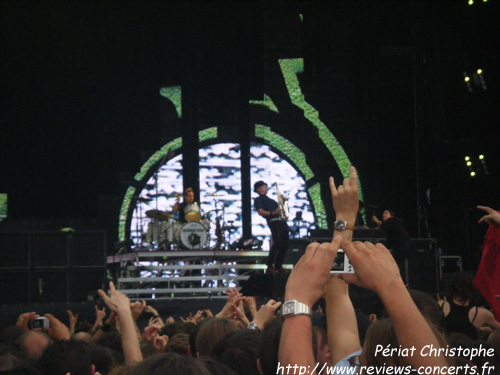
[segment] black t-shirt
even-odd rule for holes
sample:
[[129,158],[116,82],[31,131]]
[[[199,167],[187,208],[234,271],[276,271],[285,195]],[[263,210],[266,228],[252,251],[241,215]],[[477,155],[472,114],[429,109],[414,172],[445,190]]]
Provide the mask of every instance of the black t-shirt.
[[[278,206],[277,202],[270,198],[266,195],[260,195],[259,197],[255,198],[254,203],[256,210],[262,209],[266,211],[272,212],[278,208]],[[268,223],[271,219],[275,218],[279,218],[279,215],[270,215],[272,216],[265,217]]]
[[406,244],[410,241],[410,236],[404,225],[403,220],[397,217],[391,217],[381,224],[380,228],[386,231],[387,241],[387,247],[391,248],[396,247],[400,247]]

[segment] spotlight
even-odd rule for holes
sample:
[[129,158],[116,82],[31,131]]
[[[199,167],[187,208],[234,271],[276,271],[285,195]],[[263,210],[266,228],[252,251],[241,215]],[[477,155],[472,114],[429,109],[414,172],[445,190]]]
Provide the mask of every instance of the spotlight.
[[467,166],[471,166],[472,164],[472,162],[471,161],[467,161],[466,165],[467,163]]
[[465,161],[469,161],[470,159],[469,155],[468,157],[467,155],[465,158]]
[[473,177],[477,174],[473,171],[471,173],[470,171],[470,176]]
[[470,81],[470,77],[467,76],[464,78],[465,82],[469,82]]
[[469,0],[468,3],[469,5],[473,5],[474,3],[474,1],[473,0]]
[[479,155],[479,160],[483,160],[484,159],[484,155]]
[[477,69],[477,74],[479,75],[483,73],[482,69]]

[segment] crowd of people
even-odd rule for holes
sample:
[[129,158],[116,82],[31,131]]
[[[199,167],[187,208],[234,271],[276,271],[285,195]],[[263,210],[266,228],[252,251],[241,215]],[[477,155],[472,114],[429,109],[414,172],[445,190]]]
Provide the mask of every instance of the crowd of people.
[[[255,297],[241,295],[236,289],[228,289],[226,303],[220,312],[202,310],[176,320],[166,317],[143,301],[132,302],[110,282],[108,291],[97,291],[107,307],[95,310],[96,321],[93,325],[78,324],[78,315],[68,310],[69,326],[51,314],[46,314],[39,328],[33,328],[33,321],[40,317],[34,312],[27,312],[20,315],[15,325],[1,327],[0,374],[80,375],[107,374],[113,375],[194,374],[397,374],[500,374],[500,317],[493,314],[487,307],[478,305],[480,300],[471,275],[462,272],[452,277],[449,298],[436,298],[420,291],[408,290],[401,277],[397,263],[389,250],[382,244],[352,242],[352,232],[347,225],[336,225],[332,242],[311,243],[290,274],[286,285],[283,303],[270,299],[259,306]],[[351,176],[338,186],[330,179],[331,197],[338,222],[353,223],[358,211],[357,171],[351,166]],[[385,308],[383,313],[367,316],[354,306],[349,296],[349,284],[375,292]],[[341,246],[354,269],[354,273],[331,274],[330,269]],[[484,207],[486,214],[481,220],[500,228],[500,213]],[[148,325],[139,330],[137,322],[142,317],[149,316]]]

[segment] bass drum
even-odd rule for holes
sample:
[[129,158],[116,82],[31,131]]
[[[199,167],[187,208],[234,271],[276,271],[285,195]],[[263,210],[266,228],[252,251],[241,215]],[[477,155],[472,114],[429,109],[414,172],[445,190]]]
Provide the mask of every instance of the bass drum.
[[183,247],[189,249],[199,249],[203,247],[207,241],[208,237],[207,235],[207,231],[201,223],[197,222],[191,222],[184,225],[180,233],[180,242]]

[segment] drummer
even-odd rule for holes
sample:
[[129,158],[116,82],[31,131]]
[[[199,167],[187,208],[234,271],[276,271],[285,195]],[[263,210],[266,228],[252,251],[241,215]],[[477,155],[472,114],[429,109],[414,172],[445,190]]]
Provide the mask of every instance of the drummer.
[[[197,205],[194,201],[194,193],[192,188],[188,188],[184,191],[183,196],[183,202],[179,203],[178,201],[173,207],[173,211],[174,213],[178,212],[179,214],[178,221],[183,222],[181,223],[185,223],[189,220],[186,220],[186,213],[190,212],[193,205]],[[199,212],[199,207],[198,210]]]

